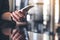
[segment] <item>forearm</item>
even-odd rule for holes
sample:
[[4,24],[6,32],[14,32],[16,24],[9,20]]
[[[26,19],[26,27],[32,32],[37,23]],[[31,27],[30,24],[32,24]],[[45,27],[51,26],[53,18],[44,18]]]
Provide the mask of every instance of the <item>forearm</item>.
[[12,21],[11,18],[11,13],[10,12],[6,12],[1,15],[1,19],[2,19],[0,23],[0,26],[3,26],[1,27],[0,28],[9,28],[10,27],[11,28],[15,26],[15,21]]
[[1,18],[2,20],[6,20],[11,21],[11,13],[10,12],[6,12],[2,14]]

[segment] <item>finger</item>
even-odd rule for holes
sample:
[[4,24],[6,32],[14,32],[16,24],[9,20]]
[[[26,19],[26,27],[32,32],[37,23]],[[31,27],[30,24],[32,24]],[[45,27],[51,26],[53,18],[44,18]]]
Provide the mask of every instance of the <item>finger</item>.
[[15,11],[15,15],[17,15],[19,17],[20,16],[18,11],[19,10]]
[[19,36],[18,36],[16,40],[25,40],[25,36],[22,34]]
[[18,17],[14,11],[13,14],[12,14],[15,19],[19,20],[19,15]]
[[20,22],[20,19],[25,17],[24,16],[23,14],[20,14],[20,16],[17,16],[15,12],[15,15],[13,12],[13,21],[14,19],[17,23],[17,21]]
[[25,12],[19,11],[18,9],[18,13],[15,14],[22,18],[25,18],[26,17]]
[[25,12],[21,11],[18,12],[21,14],[25,14]]
[[14,14],[13,12],[13,17],[18,21],[20,21],[21,18],[25,18],[25,16],[22,12],[20,13],[16,11],[15,12]]
[[16,40],[18,40],[22,39],[22,35],[21,35],[17,37]]
[[15,15],[19,17],[24,15],[24,13],[20,11],[21,12],[15,11]]
[[[23,16],[24,18],[23,14],[18,13],[20,12],[15,11],[15,14],[13,15],[15,18],[16,19],[17,17],[17,21],[21,21],[20,20]],[[15,17],[15,15],[16,15],[16,16]]]
[[16,22],[19,20],[15,19],[17,18],[11,14],[12,20],[14,20]]
[[19,33],[16,33],[13,38],[13,40],[17,39],[20,35]]
[[16,19],[15,15],[12,19],[16,22],[19,20],[17,19]]
[[14,37],[14,36],[18,31],[15,29],[12,31],[11,38]]

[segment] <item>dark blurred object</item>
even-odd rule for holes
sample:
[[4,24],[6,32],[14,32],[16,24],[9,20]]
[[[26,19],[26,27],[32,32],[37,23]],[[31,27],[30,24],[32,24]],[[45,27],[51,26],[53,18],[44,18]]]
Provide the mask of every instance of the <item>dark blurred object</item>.
[[58,35],[58,40],[60,40],[60,25],[56,30],[56,31]]
[[60,28],[59,26],[56,30],[57,33],[60,34]]
[[14,21],[2,20],[0,22],[1,24],[0,25],[1,27],[0,28],[13,28],[17,25],[16,24]]

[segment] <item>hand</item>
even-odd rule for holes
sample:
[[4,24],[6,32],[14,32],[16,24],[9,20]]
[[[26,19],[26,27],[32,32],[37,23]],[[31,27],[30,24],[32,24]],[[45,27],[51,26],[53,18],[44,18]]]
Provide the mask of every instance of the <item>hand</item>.
[[14,29],[11,35],[11,39],[14,40],[26,40],[23,38],[25,38],[24,34],[21,32],[15,29]]
[[25,18],[25,13],[21,11],[15,10],[17,11],[11,13],[13,14],[11,15],[14,21],[17,22],[22,22],[22,18]]
[[16,11],[11,14],[13,15],[11,15],[13,19],[16,23],[20,25],[20,24],[23,25],[21,24],[26,24],[26,22],[21,22],[24,21],[25,17],[25,13],[31,8],[34,7],[30,5],[28,6],[27,6],[20,10],[16,10]]

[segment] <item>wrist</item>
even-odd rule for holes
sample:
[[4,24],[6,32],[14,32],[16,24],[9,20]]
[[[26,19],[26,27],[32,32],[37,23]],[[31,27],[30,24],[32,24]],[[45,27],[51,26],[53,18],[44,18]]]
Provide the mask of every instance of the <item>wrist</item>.
[[11,21],[11,13],[10,12],[6,12],[2,14],[1,18],[2,20],[6,20]]

